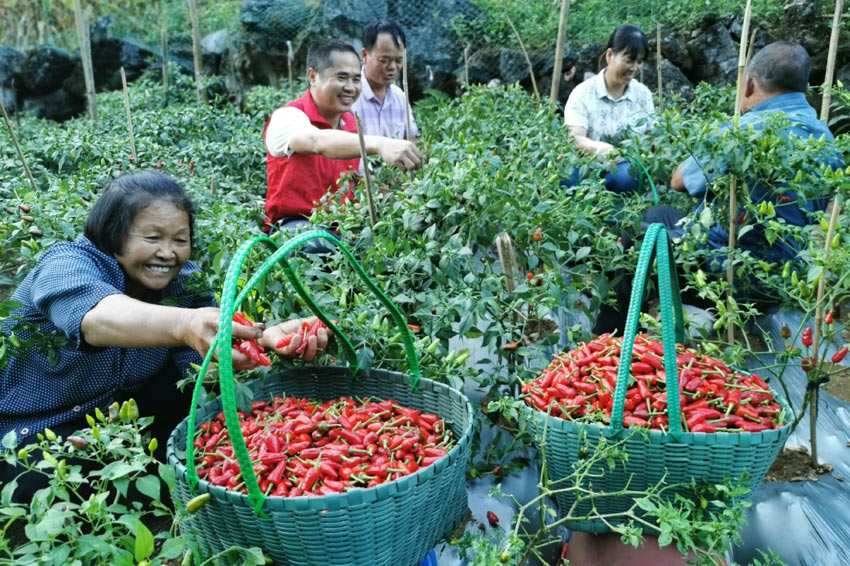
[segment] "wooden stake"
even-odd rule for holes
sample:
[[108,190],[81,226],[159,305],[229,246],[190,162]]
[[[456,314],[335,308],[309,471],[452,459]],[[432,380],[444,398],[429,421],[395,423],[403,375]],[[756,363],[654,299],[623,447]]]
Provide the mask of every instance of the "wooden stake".
[[823,96],[820,115],[820,119],[824,124],[828,123],[831,99],[831,88],[833,83],[837,50],[839,38],[839,30],[841,14],[843,7],[843,0],[836,0],[828,54],[827,66],[823,86]]
[[293,94],[293,71],[292,66],[294,58],[294,52],[291,40],[286,41],[288,53],[287,54],[288,78],[290,94]]
[[123,65],[120,69],[120,73],[122,82],[123,96],[129,136],[131,152],[131,160],[133,163],[137,163],[137,156],[135,143],[134,132],[132,121],[129,94],[125,71]]
[[465,85],[469,87],[469,56],[468,58],[469,46],[464,46],[464,71]]
[[663,89],[662,66],[662,54],[661,31],[660,23],[657,23],[656,32],[656,59],[657,79],[658,97],[659,111],[663,110]]
[[97,108],[97,104],[94,81],[88,20],[86,15],[82,7],[82,0],[74,0],[74,6],[75,20],[81,59],[84,72],[84,76],[89,113],[91,118],[96,126],[98,121]]
[[[726,275],[727,285],[727,302],[730,312],[733,308],[734,269],[732,263],[732,251],[736,248],[737,242],[736,236],[737,222],[737,178],[733,174],[730,178],[729,197],[729,237],[728,241],[729,253],[729,264]],[[737,130],[743,101],[744,77],[747,58],[747,43],[751,18],[751,0],[747,0],[744,16],[739,53],[736,95],[733,119],[733,127]],[[735,328],[730,324],[727,329],[727,340],[730,345],[735,342]]]
[[505,284],[507,292],[513,294],[516,284],[516,275],[518,271],[517,263],[512,241],[510,235],[505,232],[501,232],[496,239],[496,245],[498,256],[503,274],[505,278]]
[[206,92],[202,85],[203,69],[203,59],[202,61],[200,30],[197,6],[197,0],[187,0],[192,31],[193,49],[193,57],[198,104],[201,105],[207,102]]
[[[825,268],[819,280],[816,298],[816,309],[813,330],[812,351],[816,355],[820,350],[819,345],[823,315],[823,299],[825,292],[826,281],[829,271]],[[811,389],[809,413],[810,427],[811,462],[814,469],[818,467],[817,450],[816,423],[818,408],[819,385]],[[831,212],[825,243],[824,263],[826,267],[829,260],[841,206],[837,196],[830,204]]]
[[240,110],[243,109],[244,93],[241,77],[239,72],[238,63],[235,46],[231,37],[229,29],[227,33],[230,69],[232,77],[233,86],[236,105]]
[[562,0],[556,46],[551,90],[550,91],[550,101],[557,102],[560,88],[560,84],[563,67],[563,53],[565,41],[565,37],[569,14],[570,0]]
[[365,140],[362,128],[361,120],[359,114],[355,113],[355,117],[360,146],[361,164],[363,168],[366,190],[367,202],[370,219],[370,224],[373,228],[377,221],[376,212],[374,203],[370,172],[369,169],[368,156],[366,151]]
[[168,30],[164,22],[161,29],[162,75],[162,80],[164,96],[164,105],[167,107],[169,95],[169,72],[168,49]]
[[7,112],[4,101],[0,99],[0,108],[2,111],[4,121],[17,152],[25,171],[27,177],[34,190],[38,193],[38,188],[31,173],[20,145],[16,136]]
[[533,88],[534,96],[539,99],[539,91],[537,87],[536,81],[532,64],[527,51],[521,38],[510,18],[506,16],[506,19],[513,31],[517,39],[527,64]]
[[402,75],[403,87],[405,98],[405,114],[406,122],[405,139],[409,141],[412,139],[410,107],[409,97],[408,80],[407,51],[406,46],[403,51],[402,70]]

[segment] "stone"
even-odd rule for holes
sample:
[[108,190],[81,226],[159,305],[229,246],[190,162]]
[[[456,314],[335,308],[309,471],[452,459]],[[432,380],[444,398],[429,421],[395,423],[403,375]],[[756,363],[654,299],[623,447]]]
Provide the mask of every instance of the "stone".
[[733,41],[728,29],[716,18],[708,17],[704,19],[702,29],[694,33],[694,37],[687,42],[687,48],[693,62],[690,73],[685,74],[693,84],[703,81],[715,86],[724,86],[735,83],[737,79],[738,47]]
[[15,75],[15,83],[20,89],[21,93],[27,96],[41,96],[51,93],[60,87],[65,79],[71,75],[79,58],[64,50],[44,44],[27,52],[25,58],[20,64],[19,72]]

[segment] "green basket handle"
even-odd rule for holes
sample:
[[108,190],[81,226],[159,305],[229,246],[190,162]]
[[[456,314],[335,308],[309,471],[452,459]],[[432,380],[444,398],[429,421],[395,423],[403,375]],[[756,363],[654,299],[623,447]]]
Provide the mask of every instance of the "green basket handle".
[[616,385],[612,406],[611,421],[606,433],[614,438],[623,432],[624,406],[628,384],[631,376],[631,360],[646,283],[653,258],[657,256],[657,265],[661,312],[662,340],[664,352],[663,358],[666,376],[667,408],[669,432],[674,438],[682,433],[678,370],[676,358],[676,343],[684,343],[684,322],[676,270],[672,258],[672,249],[665,225],[656,223],[649,226],[643,241],[633,284],[624,332]]
[[[354,347],[347,335],[341,331],[321,309],[304,286],[286,256],[309,240],[318,239],[330,240],[337,246],[368,288],[389,311],[401,335],[411,378],[411,387],[415,389],[421,376],[421,372],[411,333],[403,314],[369,277],[351,252],[334,236],[324,230],[312,230],[295,236],[279,248],[277,242],[266,236],[257,236],[245,242],[239,247],[228,268],[221,299],[219,327],[215,341],[206,356],[200,369],[193,394],[192,404],[187,423],[186,468],[189,490],[194,494],[199,483],[194,458],[194,437],[197,411],[205,375],[214,354],[218,350],[219,366],[219,380],[226,427],[228,431],[240,431],[239,435],[231,432],[230,436],[238,464],[248,491],[248,500],[258,515],[263,515],[262,510],[265,496],[260,490],[247,447],[239,426],[232,361],[232,351],[230,347],[219,347],[232,344],[232,317],[252,289],[268,273],[280,263],[289,282],[315,315],[326,324],[340,341],[353,375],[358,376],[360,369]],[[244,264],[250,251],[261,242],[276,250],[266,259],[237,296],[237,287]]]

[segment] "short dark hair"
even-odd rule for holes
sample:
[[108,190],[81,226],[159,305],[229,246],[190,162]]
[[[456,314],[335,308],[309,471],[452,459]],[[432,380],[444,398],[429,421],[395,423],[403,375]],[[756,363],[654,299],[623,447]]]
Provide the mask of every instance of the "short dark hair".
[[747,70],[747,74],[754,77],[765,91],[772,93],[806,92],[808,88],[808,81],[811,68],[811,62],[807,51],[798,44],[786,41],[770,43],[753,56]]
[[312,47],[308,53],[306,62],[307,68],[311,68],[315,71],[319,73],[333,65],[332,53],[337,52],[348,52],[352,53],[359,59],[359,54],[351,43],[340,39],[330,39],[321,41]]
[[165,201],[186,212],[189,217],[190,243],[193,243],[194,227],[194,206],[181,185],[166,175],[149,171],[140,171],[123,174],[109,183],[87,216],[84,234],[99,249],[109,255],[121,254],[128,238],[131,225],[139,212],[155,201]]
[[629,24],[622,24],[616,28],[611,34],[606,46],[606,50],[610,48],[616,53],[624,53],[636,59],[645,59],[649,51],[649,43],[646,36],[640,27]]
[[362,34],[362,43],[364,48],[369,52],[375,47],[378,37],[381,33],[386,33],[390,35],[396,47],[406,46],[406,38],[404,30],[394,20],[384,20],[367,24],[364,28]]

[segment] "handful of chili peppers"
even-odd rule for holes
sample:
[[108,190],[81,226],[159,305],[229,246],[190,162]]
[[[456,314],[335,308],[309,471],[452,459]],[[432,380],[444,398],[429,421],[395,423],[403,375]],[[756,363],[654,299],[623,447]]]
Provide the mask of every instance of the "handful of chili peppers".
[[[682,424],[683,430],[691,432],[757,432],[780,427],[785,423],[785,414],[764,380],[757,375],[734,371],[721,361],[678,345],[676,351]],[[534,380],[523,385],[524,401],[532,407],[561,418],[586,422],[610,423],[613,399],[621,358],[622,338],[604,334],[594,340],[580,344],[577,349],[557,355],[551,364]],[[668,427],[667,403],[669,394],[663,359],[663,345],[642,333],[636,337],[631,360],[631,372],[624,405],[624,427],[645,427],[666,431]]]
[[[276,397],[268,401],[254,401],[251,414],[239,411],[240,431],[245,438],[261,491],[266,495],[279,496],[323,495],[379,485],[416,472],[444,457],[454,445],[453,433],[439,415],[405,407],[391,399],[381,401],[343,397],[319,403],[304,398]],[[198,476],[213,484],[247,494],[222,412],[199,426],[194,440]]]
[[[271,366],[271,360],[264,352],[263,346],[251,339],[243,339],[233,338],[233,345],[236,349],[246,355],[255,362],[260,365],[267,366]],[[236,311],[232,318],[233,321],[244,326],[252,326],[255,324],[250,320],[241,312]]]

